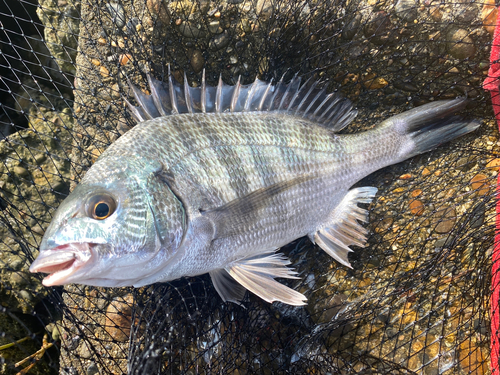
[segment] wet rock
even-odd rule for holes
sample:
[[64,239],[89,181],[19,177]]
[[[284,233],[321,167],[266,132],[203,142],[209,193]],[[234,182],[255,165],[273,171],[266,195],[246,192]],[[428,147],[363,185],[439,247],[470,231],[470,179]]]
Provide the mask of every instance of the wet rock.
[[398,80],[393,83],[393,85],[394,87],[400,90],[411,92],[418,92],[419,90],[420,89],[413,84],[412,83],[403,81],[398,81]]
[[91,363],[86,369],[86,374],[89,375],[93,375],[98,374],[99,370],[96,364],[95,363]]
[[477,174],[472,178],[471,183],[472,188],[479,196],[483,196],[489,193],[490,186],[487,176],[483,174]]
[[409,206],[411,211],[413,215],[417,216],[421,216],[424,212],[425,211],[425,207],[422,201],[418,200],[414,200],[410,202]]
[[128,340],[130,334],[132,321],[132,309],[133,299],[132,295],[127,295],[126,297],[115,300],[110,303],[106,311],[106,316],[105,331],[115,340],[120,341],[124,341]]
[[471,169],[475,164],[475,160],[473,158],[469,157],[461,157],[456,163],[456,168],[462,171],[467,171]]
[[209,48],[214,51],[216,51],[226,47],[229,43],[230,42],[230,38],[229,33],[225,32],[221,34],[214,37],[210,42]]
[[347,40],[352,40],[357,33],[360,29],[361,19],[362,19],[361,15],[357,15],[349,21],[343,29],[342,32],[342,37]]
[[372,18],[369,20],[364,29],[364,34],[369,41],[376,45],[382,45],[389,42],[395,42],[395,40],[391,40],[391,36],[394,36],[392,31],[394,27],[391,22],[389,14],[384,11],[373,12]]
[[444,248],[448,248],[453,245],[454,238],[450,236],[446,236],[446,237],[439,238],[439,239],[435,241],[434,245],[436,250],[439,250]]
[[464,59],[469,58],[475,55],[476,49],[472,39],[468,36],[469,32],[463,29],[459,29],[448,34],[448,41],[450,44],[449,49],[449,53],[454,57],[458,59]]
[[196,73],[200,72],[202,70],[205,63],[205,60],[201,51],[199,50],[194,50],[190,57],[190,63],[193,69]]
[[494,170],[498,171],[500,167],[500,160],[499,158],[495,158],[486,164],[486,168],[493,170]]
[[26,169],[20,166],[15,166],[17,167],[14,167],[13,171],[17,176],[22,177],[26,177],[29,173]]
[[398,0],[394,8],[395,12],[396,12],[396,16],[406,21],[412,21],[417,18],[418,13],[417,9],[418,7],[418,2],[414,0]]
[[146,6],[150,16],[155,17],[164,24],[169,24],[171,16],[167,5],[169,1],[161,0],[146,0]]
[[220,22],[219,20],[215,20],[210,22],[208,27],[210,32],[213,34],[219,34],[223,32],[223,30],[221,26],[220,27]]
[[205,36],[205,31],[204,33],[203,29],[199,28],[193,23],[189,21],[183,21],[179,26],[178,28],[180,33],[186,37],[191,38],[199,38]]
[[486,0],[483,5],[481,12],[481,17],[483,28],[491,35],[493,35],[495,29],[497,16],[497,8],[495,4],[495,0]]
[[454,207],[450,206],[444,206],[439,209],[433,216],[434,222],[437,224],[434,230],[438,233],[443,234],[447,233],[451,231],[456,221],[456,211]]
[[91,358],[92,354],[90,350],[87,342],[83,341],[79,346],[78,351],[78,353],[82,358],[87,359]]
[[110,1],[110,2],[106,4],[107,9],[110,14],[112,22],[120,29],[126,24],[125,12],[123,6],[119,3],[115,1]]
[[46,27],[44,27],[44,36],[46,43],[40,43],[51,51],[45,56],[53,56],[56,60],[49,59],[46,66],[57,65],[50,68],[57,72],[61,69],[64,72],[75,74],[75,67],[74,63],[78,48],[78,38],[80,26],[81,4],[78,0],[68,0],[62,10],[53,0],[40,0],[38,3],[37,14],[41,21]]
[[470,224],[471,228],[478,228],[482,226],[484,222],[486,210],[486,207],[484,202],[480,202],[472,211],[472,213],[470,219]]
[[370,90],[383,88],[388,85],[388,83],[384,78],[376,76],[376,74],[372,73],[368,73],[367,75],[363,77],[363,84],[366,88]]

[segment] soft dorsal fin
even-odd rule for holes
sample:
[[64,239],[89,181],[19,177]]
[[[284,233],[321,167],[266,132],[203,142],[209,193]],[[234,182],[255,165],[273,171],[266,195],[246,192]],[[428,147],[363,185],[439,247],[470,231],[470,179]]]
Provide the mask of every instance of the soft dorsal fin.
[[204,70],[200,87],[189,87],[185,76],[183,85],[179,84],[170,72],[170,67],[168,67],[168,82],[161,82],[147,74],[151,95],[146,95],[129,81],[130,88],[138,106],[134,106],[128,101],[124,99],[136,121],[140,122],[163,116],[187,113],[209,113],[267,111],[279,111],[306,118],[330,129],[335,132],[339,131],[349,124],[357,114],[350,101],[335,93],[327,94],[323,85],[318,81],[309,80],[301,86],[301,78],[296,75],[289,83],[285,84],[282,78],[275,86],[272,82],[267,82],[257,79],[252,84],[242,85],[239,78],[236,85],[226,85],[220,76],[218,85],[214,87],[206,84]]

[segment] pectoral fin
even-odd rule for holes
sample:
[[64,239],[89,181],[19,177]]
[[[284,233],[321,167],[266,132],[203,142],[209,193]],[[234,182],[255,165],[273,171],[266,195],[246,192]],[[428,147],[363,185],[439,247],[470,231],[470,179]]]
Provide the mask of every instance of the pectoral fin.
[[309,238],[331,256],[339,262],[351,268],[348,258],[348,253],[352,251],[348,246],[353,245],[364,247],[367,239],[368,231],[357,221],[365,223],[368,221],[368,211],[358,206],[359,203],[370,203],[377,192],[377,188],[371,187],[363,187],[350,190],[329,217],[329,221],[321,226],[316,232],[309,234]]
[[307,298],[300,293],[274,280],[275,277],[297,279],[296,272],[287,267],[290,262],[286,257],[273,251],[272,253],[268,252],[260,255],[244,259],[229,265],[225,269],[229,274],[233,278],[244,287],[261,298],[270,303],[278,301],[291,305],[300,306],[306,304]]
[[245,196],[234,200],[222,206],[212,210],[202,212],[203,216],[216,223],[216,238],[220,238],[244,232],[257,220],[260,218],[259,212],[269,206],[278,195],[296,186],[311,180],[311,176],[306,176],[284,181],[256,190]]

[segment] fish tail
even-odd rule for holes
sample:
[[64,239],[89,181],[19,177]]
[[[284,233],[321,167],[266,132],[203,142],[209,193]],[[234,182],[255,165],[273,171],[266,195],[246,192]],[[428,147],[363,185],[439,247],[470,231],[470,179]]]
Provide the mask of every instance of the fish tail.
[[432,150],[440,145],[473,131],[479,127],[481,123],[476,120],[466,120],[454,114],[466,107],[468,101],[464,98],[457,98],[453,100],[449,100],[432,102],[395,116],[383,122],[381,125],[396,131],[399,135],[403,136],[401,149],[399,151],[400,160],[404,160],[419,154]]

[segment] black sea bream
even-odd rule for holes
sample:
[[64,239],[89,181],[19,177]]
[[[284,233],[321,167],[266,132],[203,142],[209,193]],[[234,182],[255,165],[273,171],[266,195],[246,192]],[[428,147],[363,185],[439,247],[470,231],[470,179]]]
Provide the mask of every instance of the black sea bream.
[[367,221],[367,210],[357,207],[359,203],[370,203],[378,189],[374,187],[351,188],[356,182],[380,168],[400,162],[476,129],[480,123],[465,121],[453,114],[467,104],[464,99],[433,102],[389,118],[370,130],[352,135],[337,135],[356,115],[349,101],[318,87],[317,83],[301,85],[297,77],[288,84],[273,85],[257,80],[251,85],[226,86],[221,81],[217,87],[206,86],[204,78],[200,88],[176,84],[170,76],[168,85],[149,78],[151,97],[132,86],[138,107],[130,106],[139,123],[108,148],[88,171],[82,181],[60,206],[44,236],[38,256],[30,271],[50,273],[44,280],[46,286],[73,283],[101,286],[141,286],[209,272],[216,289],[224,301],[240,301],[247,289],[269,302],[278,301],[293,305],[305,305],[306,296],[278,282],[274,278],[296,278],[296,273],[287,266],[290,261],[276,250],[302,236],[307,236],[337,261],[349,267],[348,255],[351,245],[365,246],[368,231],[359,224]]

